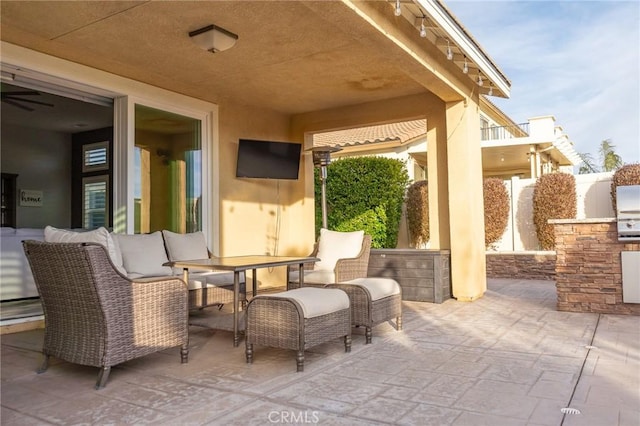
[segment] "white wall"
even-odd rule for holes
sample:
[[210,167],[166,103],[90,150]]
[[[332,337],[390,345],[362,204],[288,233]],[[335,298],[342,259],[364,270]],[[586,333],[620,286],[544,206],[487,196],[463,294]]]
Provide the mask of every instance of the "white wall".
[[2,143],[0,147],[1,165],[2,172],[18,174],[17,183],[18,194],[21,189],[36,190],[43,192],[43,207],[30,207],[20,206],[18,200],[17,213],[17,228],[43,228],[47,225],[64,228],[70,227],[71,223],[71,157],[72,147],[70,134],[23,127],[6,124],[2,124],[1,133]]
[[[520,179],[516,177],[504,182],[511,201],[511,214],[507,228],[500,241],[495,244],[495,251],[527,251],[540,249],[533,221],[533,191],[537,179]],[[613,172],[593,174],[576,175],[577,219],[596,218],[610,218],[615,217],[611,203],[610,188]]]

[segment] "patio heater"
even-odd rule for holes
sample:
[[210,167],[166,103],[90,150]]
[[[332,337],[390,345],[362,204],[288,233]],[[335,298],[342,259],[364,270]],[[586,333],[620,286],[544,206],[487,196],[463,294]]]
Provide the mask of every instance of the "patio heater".
[[331,153],[342,150],[338,147],[322,146],[320,147],[314,147],[308,150],[312,152],[314,167],[320,168],[321,190],[322,226],[323,228],[327,229],[327,218],[326,195],[326,189],[327,167],[331,161]]

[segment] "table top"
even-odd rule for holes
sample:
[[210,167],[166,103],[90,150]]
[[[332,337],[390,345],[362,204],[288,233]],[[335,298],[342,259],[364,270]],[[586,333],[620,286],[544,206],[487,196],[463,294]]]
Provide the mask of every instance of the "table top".
[[186,268],[237,271],[242,271],[250,269],[291,265],[315,262],[321,260],[315,257],[300,257],[257,255],[250,255],[248,256],[214,257],[207,259],[199,259],[169,262],[166,265],[178,268]]

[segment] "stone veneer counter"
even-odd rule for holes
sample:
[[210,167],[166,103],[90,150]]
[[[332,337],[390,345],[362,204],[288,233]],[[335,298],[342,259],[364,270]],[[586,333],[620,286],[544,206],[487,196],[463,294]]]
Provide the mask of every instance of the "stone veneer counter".
[[605,219],[558,219],[548,221],[554,226],[556,253],[556,285],[558,294],[557,309],[561,311],[640,315],[640,304],[623,303],[621,251],[640,251],[640,242],[618,242],[617,223],[615,218]]

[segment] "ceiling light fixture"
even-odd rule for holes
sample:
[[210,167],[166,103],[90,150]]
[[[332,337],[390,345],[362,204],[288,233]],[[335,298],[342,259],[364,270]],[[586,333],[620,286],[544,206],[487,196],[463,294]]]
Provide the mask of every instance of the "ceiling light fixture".
[[483,86],[484,83],[481,75],[479,73],[478,75],[478,80],[477,82],[478,86]]
[[491,83],[490,82],[489,93],[488,91],[488,96],[493,96],[493,88]]
[[465,54],[464,58],[463,73],[466,74],[467,74],[469,70],[466,56]]
[[396,0],[395,12],[395,16],[400,16],[402,13],[400,2],[400,0]]
[[453,54],[452,50],[450,46],[449,40],[447,40],[447,58],[448,60],[452,60],[453,58]]
[[189,32],[189,36],[193,41],[197,45],[204,50],[214,53],[223,51],[233,47],[238,39],[239,36],[225,29],[212,24],[194,31]]
[[425,38],[427,37],[427,32],[425,26],[425,16],[423,16],[421,21],[420,36],[420,37]]

